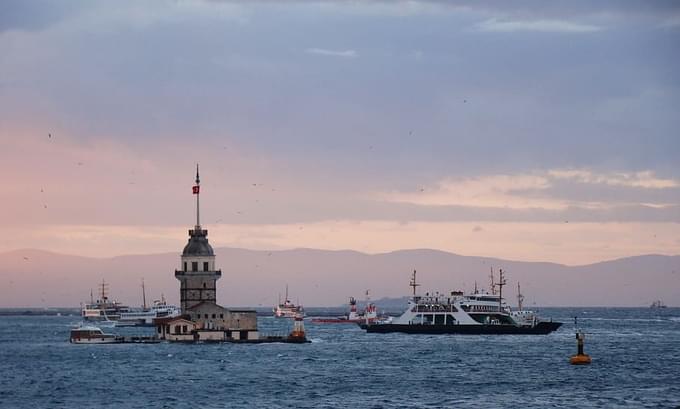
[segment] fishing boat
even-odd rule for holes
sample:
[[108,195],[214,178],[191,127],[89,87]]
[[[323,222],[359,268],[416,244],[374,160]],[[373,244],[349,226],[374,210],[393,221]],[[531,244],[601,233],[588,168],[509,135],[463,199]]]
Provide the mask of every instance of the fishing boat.
[[658,309],[667,308],[667,307],[661,300],[657,300],[651,303],[650,308],[654,309]]
[[104,333],[101,328],[91,325],[81,325],[71,329],[70,334],[70,342],[77,344],[104,344],[121,343],[124,341],[122,337],[119,337],[113,334]]
[[117,321],[120,317],[122,313],[127,313],[131,312],[129,307],[121,303],[108,299],[108,285],[103,279],[99,289],[99,299],[95,300],[91,291],[90,294],[90,303],[85,304],[81,310],[81,315],[84,320],[89,321]]
[[357,311],[357,300],[353,297],[349,297],[349,305],[350,309],[349,313],[338,317],[318,317],[312,319],[312,323],[329,323],[334,324],[370,322],[378,321],[377,306],[370,301],[369,291],[367,289],[366,294],[366,306],[361,313]]
[[[361,328],[370,333],[386,333],[395,332],[419,334],[548,334],[558,329],[563,323],[542,320],[534,313],[525,315],[531,315],[531,320],[524,319],[521,314],[514,314],[502,296],[502,287],[507,284],[503,270],[500,270],[500,280],[492,285],[491,293],[477,290],[470,294],[459,291],[453,291],[448,294],[437,293],[418,296],[416,290],[419,285],[416,281],[415,269],[411,279],[412,295],[408,302],[408,308],[401,315],[390,320],[371,323],[360,323]],[[494,290],[498,286],[498,293]]]
[[304,317],[304,309],[302,305],[296,305],[289,300],[288,293],[288,285],[286,285],[286,289],[284,301],[282,303],[280,298],[277,306],[273,310],[275,318],[295,318],[296,316],[300,316]]

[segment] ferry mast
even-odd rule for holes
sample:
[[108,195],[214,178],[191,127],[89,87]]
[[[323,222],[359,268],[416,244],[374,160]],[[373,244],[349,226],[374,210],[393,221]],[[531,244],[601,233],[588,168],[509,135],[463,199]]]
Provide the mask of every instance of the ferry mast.
[[411,280],[409,285],[412,287],[412,292],[414,301],[417,301],[416,290],[419,285],[420,287],[420,284],[417,284],[416,279],[416,271],[414,268]]
[[499,281],[493,285],[498,286],[499,290],[499,313],[502,312],[502,287],[507,284],[507,282],[505,278],[504,273],[502,269],[499,269]]

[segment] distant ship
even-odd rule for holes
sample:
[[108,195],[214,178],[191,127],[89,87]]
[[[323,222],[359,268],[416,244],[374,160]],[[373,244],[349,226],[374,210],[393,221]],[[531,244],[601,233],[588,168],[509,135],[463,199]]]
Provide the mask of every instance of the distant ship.
[[514,314],[502,297],[502,288],[506,283],[502,269],[500,273],[500,279],[498,283],[492,284],[492,289],[499,286],[499,294],[476,291],[472,294],[467,295],[460,291],[454,291],[448,295],[436,293],[423,296],[416,295],[416,273],[414,269],[410,285],[413,289],[413,295],[408,302],[408,307],[402,315],[392,319],[370,323],[364,323],[358,324],[369,333],[383,333],[396,332],[420,334],[548,334],[558,329],[563,323],[542,320],[534,313]]
[[650,308],[655,309],[663,308],[667,308],[667,307],[661,300],[657,300],[651,303]]
[[108,289],[108,285],[103,279],[99,290],[99,299],[95,300],[92,293],[90,295],[90,303],[86,304],[81,310],[81,315],[84,320],[89,321],[116,321],[121,318],[121,314],[131,312],[131,309],[127,306],[119,302],[110,300],[107,293]]
[[349,302],[350,310],[348,314],[338,317],[320,317],[311,319],[313,323],[349,323],[374,322],[378,320],[377,308],[371,301],[370,303],[369,291],[366,291],[366,306],[363,312],[357,312],[356,300],[353,296],[349,298]]
[[278,304],[273,310],[275,317],[280,318],[295,318],[296,316],[300,316],[304,317],[304,309],[302,305],[296,305],[289,300],[288,295],[288,285],[286,285],[286,289],[285,296],[283,304],[280,299]]

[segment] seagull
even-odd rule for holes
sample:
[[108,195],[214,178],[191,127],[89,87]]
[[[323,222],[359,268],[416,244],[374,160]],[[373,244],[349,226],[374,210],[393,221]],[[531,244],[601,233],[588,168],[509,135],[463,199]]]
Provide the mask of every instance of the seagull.
[[413,132],[412,130],[410,131],[409,132],[409,136],[411,136]]
[[28,262],[29,258],[25,256],[23,258],[26,262],[27,260]]
[[46,209],[49,207],[45,204],[44,207]]
[[48,133],[48,138],[51,139],[51,133]]

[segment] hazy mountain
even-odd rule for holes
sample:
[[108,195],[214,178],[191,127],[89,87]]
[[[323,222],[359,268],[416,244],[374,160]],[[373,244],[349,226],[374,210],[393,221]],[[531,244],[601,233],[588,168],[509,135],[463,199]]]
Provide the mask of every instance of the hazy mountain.
[[[528,305],[559,306],[646,306],[658,298],[670,305],[680,305],[680,256],[649,255],[632,257],[582,266],[568,266],[550,263],[521,262],[482,257],[472,257],[431,250],[405,250],[372,255],[351,251],[332,251],[305,249],[278,251],[258,251],[220,247],[216,251],[217,262],[223,273],[218,283],[218,302],[228,306],[272,306],[289,285],[291,299],[309,306],[336,306],[344,304],[350,295],[363,301],[365,289],[370,289],[373,299],[402,297],[411,293],[408,285],[412,269],[418,269],[419,292],[460,290],[471,290],[476,282],[480,288],[488,287],[490,267],[507,271],[508,286],[504,288],[513,304],[519,280]],[[141,304],[141,279],[145,280],[148,300],[159,298],[162,292],[170,302],[178,303],[179,283],[174,277],[174,269],[179,267],[179,253],[122,256],[110,258],[91,258],[58,254],[37,250],[18,250],[0,254],[0,307],[46,306],[74,306],[89,300],[91,288],[97,294],[97,286],[104,278],[109,285],[111,297],[133,305]]]

